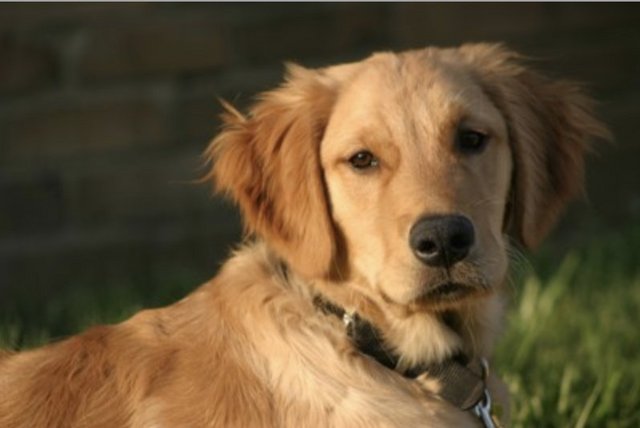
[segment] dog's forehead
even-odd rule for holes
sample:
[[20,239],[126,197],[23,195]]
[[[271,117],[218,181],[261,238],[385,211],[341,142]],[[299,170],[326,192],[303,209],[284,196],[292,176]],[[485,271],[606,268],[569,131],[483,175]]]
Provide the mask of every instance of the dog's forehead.
[[405,132],[410,129],[421,134],[427,133],[432,135],[440,130],[451,127],[453,123],[472,117],[484,122],[500,127],[500,114],[484,92],[469,66],[452,50],[427,49],[396,54],[392,53],[377,54],[360,63],[358,68],[341,87],[332,117],[333,127],[348,128],[385,128],[391,133]]
[[345,98],[353,91],[365,90],[386,100],[393,99],[405,102],[409,99],[420,99],[426,102],[443,92],[450,95],[464,88],[468,89],[477,85],[473,78],[468,65],[455,55],[446,51],[434,50],[424,50],[399,53],[389,53],[377,54],[362,62],[358,71],[343,89]]

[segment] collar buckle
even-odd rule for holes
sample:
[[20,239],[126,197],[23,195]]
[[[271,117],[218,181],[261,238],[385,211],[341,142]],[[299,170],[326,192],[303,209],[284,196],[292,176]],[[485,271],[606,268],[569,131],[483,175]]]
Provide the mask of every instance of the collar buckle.
[[490,395],[487,389],[485,389],[482,400],[476,404],[473,408],[473,413],[479,418],[482,423],[484,428],[496,428],[496,426],[491,415],[491,409],[492,403]]
[[[472,408],[472,412],[477,416],[482,423],[484,428],[498,428],[491,414],[492,412],[492,402],[490,394],[488,390],[485,386],[481,400]],[[482,369],[482,378],[485,385],[489,374],[489,365],[486,359],[483,358],[480,360]]]

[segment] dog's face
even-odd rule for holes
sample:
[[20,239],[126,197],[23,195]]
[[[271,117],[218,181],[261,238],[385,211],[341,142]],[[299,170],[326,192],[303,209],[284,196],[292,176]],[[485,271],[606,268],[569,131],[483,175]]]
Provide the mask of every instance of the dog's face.
[[334,105],[320,147],[322,169],[330,201],[332,218],[344,241],[349,274],[359,279],[364,292],[378,293],[381,298],[397,304],[419,307],[444,307],[489,290],[504,278],[507,266],[504,232],[505,211],[512,174],[512,157],[505,118],[464,66],[441,63],[424,51],[401,55],[379,54],[364,64],[344,87]]
[[592,116],[589,102],[574,85],[548,80],[521,65],[517,55],[496,45],[468,45],[455,49],[427,49],[396,54],[378,54],[364,61],[314,71],[291,66],[287,82],[280,88],[265,94],[246,118],[228,106],[225,127],[206,153],[213,166],[209,177],[241,206],[248,231],[262,237],[297,273],[309,279],[325,279],[344,283],[382,303],[417,310],[445,308],[491,291],[504,280],[507,267],[507,233],[528,247],[536,245],[550,228],[564,205],[580,188],[586,139],[607,133]]

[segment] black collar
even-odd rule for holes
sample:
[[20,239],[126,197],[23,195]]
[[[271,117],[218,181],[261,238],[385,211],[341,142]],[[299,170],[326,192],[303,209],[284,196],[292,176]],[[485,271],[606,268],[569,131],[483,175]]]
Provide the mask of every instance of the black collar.
[[343,308],[319,296],[315,296],[314,303],[323,313],[336,316],[343,321],[347,334],[357,349],[362,353],[371,357],[384,366],[392,370],[397,371],[404,376],[413,379],[425,373],[431,378],[440,381],[441,388],[437,395],[459,408],[465,410],[471,409],[482,400],[485,389],[486,368],[484,368],[480,359],[469,359],[463,354],[458,354],[438,364],[422,365],[413,366],[401,371],[397,370],[400,356],[386,345],[381,332],[373,324],[356,313],[350,314]]

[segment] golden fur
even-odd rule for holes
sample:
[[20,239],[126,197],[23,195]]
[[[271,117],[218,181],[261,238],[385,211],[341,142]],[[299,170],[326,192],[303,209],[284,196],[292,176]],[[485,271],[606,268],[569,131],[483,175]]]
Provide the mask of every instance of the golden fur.
[[[313,297],[319,294],[373,321],[404,365],[438,362],[458,352],[489,358],[502,322],[502,291],[507,275],[509,234],[527,247],[535,246],[552,226],[563,206],[580,189],[586,141],[607,133],[593,117],[588,99],[572,84],[551,81],[523,66],[517,55],[497,45],[476,44],[453,49],[430,49],[375,55],[363,61],[316,70],[290,66],[286,84],[262,96],[245,117],[227,105],[224,128],[205,153],[213,168],[207,177],[240,206],[248,234],[257,237],[234,253],[216,277],[182,300],[166,308],[142,311],[120,325],[96,327],[75,337],[34,350],[0,355],[0,427],[359,427],[476,426],[477,420],[436,397],[438,383],[424,376],[410,381],[356,351],[339,321],[313,307]],[[464,214],[474,225],[477,239],[468,257],[447,270],[422,265],[409,249],[407,235],[413,223],[427,214]],[[456,132],[462,126],[486,133],[491,140],[480,154],[464,155],[455,150]],[[465,298],[435,300],[425,297],[425,288],[446,280],[465,283],[475,291]],[[373,152],[380,164],[366,171],[355,171],[347,160],[362,148]],[[497,399],[506,405],[505,391],[494,378],[490,386]]]

